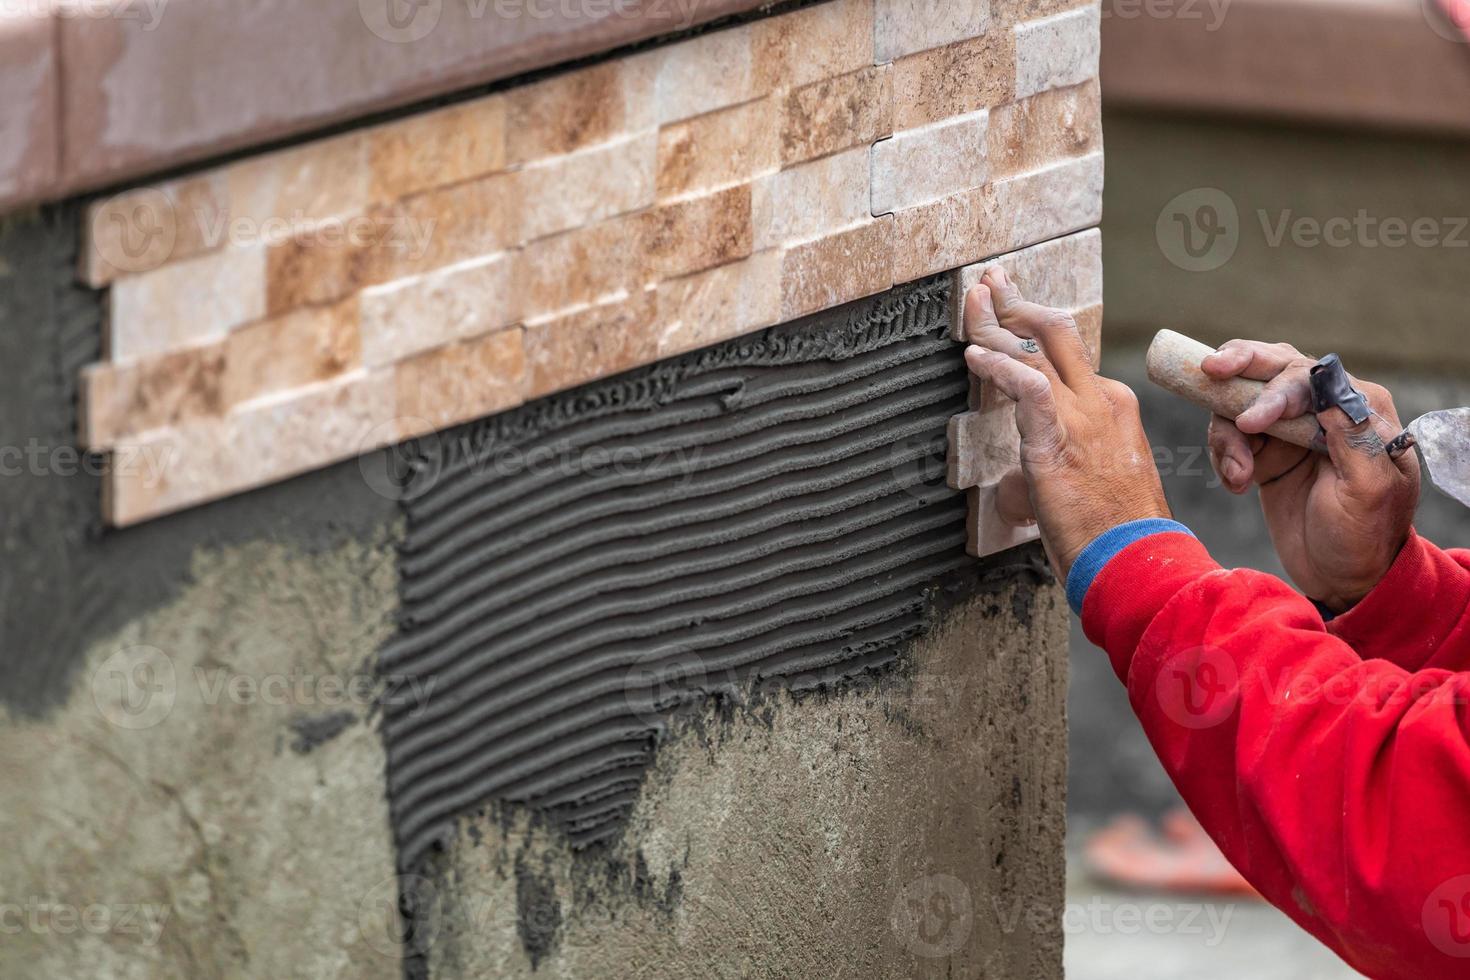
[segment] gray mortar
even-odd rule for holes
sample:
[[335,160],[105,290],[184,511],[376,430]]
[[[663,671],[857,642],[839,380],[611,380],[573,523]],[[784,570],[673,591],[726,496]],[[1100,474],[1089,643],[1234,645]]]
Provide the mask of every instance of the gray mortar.
[[1012,589],[983,595],[945,615],[941,628],[913,644],[896,670],[805,697],[777,691],[735,704],[711,705],[678,721],[659,751],[623,837],[605,849],[574,850],[555,826],[522,808],[494,806],[457,824],[455,837],[423,881],[429,901],[430,973],[434,977],[855,978],[1051,978],[1060,977],[1063,807],[1065,666],[1058,646],[1066,633],[1066,610],[1058,589],[1029,587],[1030,626],[1015,619]]

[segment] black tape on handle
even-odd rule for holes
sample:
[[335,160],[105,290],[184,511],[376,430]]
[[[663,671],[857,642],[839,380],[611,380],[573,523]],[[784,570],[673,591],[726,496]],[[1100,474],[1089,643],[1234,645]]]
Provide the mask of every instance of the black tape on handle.
[[1310,382],[1312,391],[1314,412],[1319,413],[1334,407],[1342,409],[1355,424],[1361,424],[1371,416],[1371,409],[1364,395],[1353,387],[1339,356],[1335,354],[1330,354],[1321,359],[1310,371]]

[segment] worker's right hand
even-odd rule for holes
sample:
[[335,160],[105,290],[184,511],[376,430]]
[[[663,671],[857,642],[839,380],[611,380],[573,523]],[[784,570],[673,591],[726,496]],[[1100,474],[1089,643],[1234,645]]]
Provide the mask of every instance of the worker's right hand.
[[1313,406],[1309,372],[1316,362],[1289,345],[1237,340],[1227,343],[1200,364],[1205,374],[1216,379],[1240,377],[1267,382],[1265,389],[1245,412],[1233,419],[1214,416],[1208,430],[1211,461],[1226,488],[1239,495],[1256,483],[1273,543],[1288,574],[1305,594],[1338,613],[1354,606],[1384,577],[1406,542],[1419,497],[1421,471],[1412,450],[1393,460],[1384,447],[1403,430],[1389,392],[1380,386],[1353,379],[1354,386],[1366,396],[1374,414],[1357,426],[1337,407],[1316,416],[1325,432],[1330,457],[1300,448],[1263,434],[1275,422],[1308,414]]

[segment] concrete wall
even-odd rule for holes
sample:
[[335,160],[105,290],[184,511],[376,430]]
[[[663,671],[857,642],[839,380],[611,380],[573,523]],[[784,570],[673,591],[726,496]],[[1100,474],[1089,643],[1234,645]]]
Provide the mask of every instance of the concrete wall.
[[100,308],[96,295],[73,288],[76,212],[64,209],[11,219],[0,228],[0,355],[13,374],[0,391],[0,442],[8,469],[0,484],[0,835],[0,975],[8,977],[392,977],[405,971],[400,891],[417,901],[410,945],[433,976],[930,976],[1059,977],[1064,764],[1065,604],[1031,548],[990,563],[980,592],[873,681],[799,699],[778,692],[688,715],[661,747],[626,832],[614,845],[575,854],[523,809],[490,809],[459,824],[454,839],[420,879],[400,881],[396,874],[372,686],[377,652],[394,628],[401,519],[396,502],[381,494],[384,453],[124,532],[98,529],[98,481],[63,451],[73,444],[75,367],[95,357]]

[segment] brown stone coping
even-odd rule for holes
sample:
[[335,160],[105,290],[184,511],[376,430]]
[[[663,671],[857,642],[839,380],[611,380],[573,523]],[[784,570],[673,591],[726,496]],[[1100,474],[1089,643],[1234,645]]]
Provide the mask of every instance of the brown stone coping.
[[[552,0],[78,0],[30,0],[0,18],[0,122],[0,210],[98,188],[578,58],[773,4],[770,0]],[[407,16],[394,23],[383,12],[396,8]]]
[[1443,19],[1432,20],[1426,6],[1436,0],[1105,0],[1101,70],[1104,98],[1108,105],[1209,112],[1448,133],[1470,133],[1470,45]]

